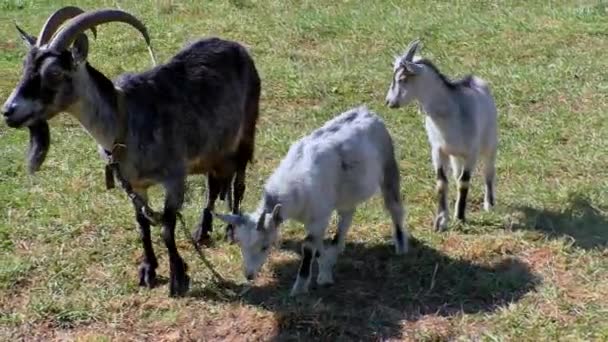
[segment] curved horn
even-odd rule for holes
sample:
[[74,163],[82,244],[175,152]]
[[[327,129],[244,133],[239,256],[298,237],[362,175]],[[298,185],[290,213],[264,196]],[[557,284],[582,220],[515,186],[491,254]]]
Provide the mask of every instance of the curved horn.
[[151,46],[150,39],[145,25],[132,15],[124,11],[112,9],[102,9],[81,14],[71,20],[54,38],[50,43],[50,47],[54,49],[61,50],[66,49],[75,39],[77,35],[87,29],[104,23],[115,22],[121,22],[126,23],[134,27],[141,33],[145,40],[151,57],[154,64],[156,65],[156,60],[154,52]]
[[[57,30],[64,22],[85,12],[85,11],[78,7],[72,6],[67,6],[59,9],[50,15],[40,31],[36,44],[36,46],[40,46],[46,44]],[[94,37],[96,37],[97,33],[95,28],[91,27]]]

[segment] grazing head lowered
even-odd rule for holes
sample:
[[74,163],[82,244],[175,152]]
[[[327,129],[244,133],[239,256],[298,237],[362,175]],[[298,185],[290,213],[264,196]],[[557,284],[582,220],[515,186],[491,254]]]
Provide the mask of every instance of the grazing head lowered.
[[272,246],[276,241],[278,236],[278,228],[282,221],[280,214],[281,204],[276,204],[271,213],[263,212],[250,215],[220,214],[215,214],[222,220],[231,224],[234,228],[231,232],[231,240],[239,245],[243,259],[245,277],[249,280],[253,280],[266,261]]
[[[115,10],[102,10],[85,13],[78,7],[68,6],[55,11],[47,20],[40,32],[38,38],[30,35],[17,25],[16,28],[29,49],[24,59],[22,77],[2,107],[2,114],[8,126],[14,128],[28,127],[31,135],[30,143],[29,162],[30,173],[37,171],[43,162],[50,145],[50,138],[47,120],[77,104],[79,99],[78,80],[82,78],[88,65],[86,61],[88,54],[88,38],[83,32],[90,28],[96,36],[95,25],[115,21],[125,22],[137,28],[149,44],[149,37],[143,24],[130,14]],[[67,25],[54,36],[53,35],[64,22],[70,20]]]
[[[382,194],[386,211],[391,215],[394,246],[397,254],[406,253],[408,246],[408,235],[404,220],[405,211],[400,194],[400,174],[395,157],[393,141],[383,120],[364,106],[360,106],[339,114],[306,136],[293,143],[284,158],[266,181],[262,197],[255,213],[242,215],[217,215],[234,226],[233,236],[242,251],[246,278],[252,280],[268,256],[269,249],[278,238],[278,228],[285,219],[303,223],[307,234],[302,245],[302,257],[298,274],[291,291],[292,296],[307,292],[312,274],[312,265],[315,260],[320,265],[316,284],[325,285],[333,284],[333,268],[346,243],[346,236],[351,224],[357,207],[379,192]],[[330,244],[324,244],[325,234],[334,210],[338,217],[337,231]]]

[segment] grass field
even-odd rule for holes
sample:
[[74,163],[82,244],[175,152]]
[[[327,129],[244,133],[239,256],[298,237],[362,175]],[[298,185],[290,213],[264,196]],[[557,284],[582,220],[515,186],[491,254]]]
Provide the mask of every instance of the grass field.
[[[0,123],[0,340],[189,340],[413,340],[564,341],[608,339],[608,114],[608,3],[601,1],[374,1],[194,0],[182,1],[74,1],[85,9],[117,6],[139,16],[148,27],[160,61],[165,61],[189,40],[215,35],[239,41],[249,47],[261,73],[263,92],[255,162],[249,170],[245,209],[255,208],[262,184],[293,142],[334,115],[364,103],[384,117],[396,143],[410,230],[418,242],[406,257],[394,256],[390,242],[390,220],[378,198],[359,208],[345,253],[337,264],[333,288],[315,288],[306,296],[292,300],[288,295],[299,261],[299,241],[304,237],[302,226],[289,222],[282,228],[282,242],[252,289],[241,296],[218,289],[181,230],[178,234],[178,246],[189,266],[193,285],[187,298],[168,299],[168,259],[158,229],[153,233],[162,284],[153,290],[137,287],[137,266],[141,251],[130,203],[120,190],[105,191],[102,164],[94,143],[73,118],[63,114],[52,122],[53,146],[40,173],[28,177],[25,165],[27,131],[11,129]],[[435,208],[434,177],[422,117],[415,106],[393,111],[384,107],[384,97],[390,82],[393,57],[414,37],[422,38],[424,52],[447,74],[456,77],[472,71],[490,83],[498,103],[500,135],[496,210],[490,214],[481,212],[482,186],[478,172],[473,176],[467,225],[452,224],[445,234],[430,229]],[[50,12],[69,2],[0,0],[0,101],[4,101],[18,81],[25,49],[13,26],[14,21],[35,35]],[[140,71],[150,66],[144,43],[136,31],[121,24],[100,26],[97,41],[91,41],[90,63],[112,78],[125,71]],[[206,252],[219,271],[237,287],[244,282],[238,248],[220,241]],[[202,207],[203,177],[191,177],[184,215],[191,230]],[[161,191],[154,190],[153,205],[159,209]],[[456,193],[452,179],[450,197],[452,204]],[[216,221],[216,238],[220,240],[221,225]]]

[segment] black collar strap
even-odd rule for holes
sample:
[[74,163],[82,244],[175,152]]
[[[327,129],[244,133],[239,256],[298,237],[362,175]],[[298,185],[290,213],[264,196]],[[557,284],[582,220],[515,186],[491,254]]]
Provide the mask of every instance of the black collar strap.
[[115,87],[117,103],[116,117],[117,129],[115,139],[111,151],[105,150],[104,151],[108,157],[108,163],[105,167],[105,179],[106,187],[108,190],[115,187],[115,171],[113,164],[121,162],[120,161],[124,155],[126,147],[126,137],[128,125],[128,122],[126,110],[125,95],[123,90],[119,87]]

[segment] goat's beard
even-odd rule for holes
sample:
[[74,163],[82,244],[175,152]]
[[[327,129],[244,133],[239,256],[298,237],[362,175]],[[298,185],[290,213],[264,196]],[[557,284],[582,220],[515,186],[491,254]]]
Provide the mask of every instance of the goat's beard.
[[29,126],[28,127],[30,134],[29,146],[27,155],[28,171],[31,175],[32,174],[39,170],[45,159],[50,146],[50,130],[47,121],[41,120]]

